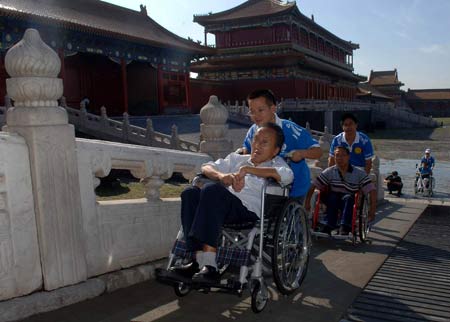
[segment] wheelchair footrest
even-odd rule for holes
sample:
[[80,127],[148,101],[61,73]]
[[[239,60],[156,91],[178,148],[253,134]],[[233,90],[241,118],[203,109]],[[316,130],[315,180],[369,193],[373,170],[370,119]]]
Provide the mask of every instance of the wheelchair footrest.
[[197,283],[192,281],[192,279],[181,276],[169,270],[160,268],[155,270],[156,280],[161,283],[171,286],[176,286],[180,283],[187,285],[191,288],[197,290],[205,290],[205,288],[208,292],[211,288],[215,288],[230,292],[238,292],[242,289],[241,284],[236,280],[232,279],[226,280],[226,283],[218,282],[220,283]]
[[157,281],[167,285],[174,286],[178,284],[178,283],[191,284],[192,280],[188,278],[184,277],[169,270],[160,268],[155,270],[155,276]]
[[[246,249],[239,248],[233,247],[222,247],[218,246],[217,251],[216,260],[219,265],[224,265],[228,264],[236,267],[240,267],[248,264],[250,256],[250,251]],[[172,253],[183,258],[193,258],[193,253],[186,250],[186,242],[182,240],[176,240],[172,250]]]

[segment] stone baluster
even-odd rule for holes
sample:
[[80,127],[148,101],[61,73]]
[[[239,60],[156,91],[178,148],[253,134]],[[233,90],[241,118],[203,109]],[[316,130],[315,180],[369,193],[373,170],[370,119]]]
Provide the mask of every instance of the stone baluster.
[[105,106],[101,106],[100,111],[100,123],[103,130],[107,130],[108,128],[108,119],[107,110]]
[[324,135],[322,135],[319,139],[319,143],[322,150],[322,155],[319,159],[315,161],[314,165],[322,169],[326,169],[328,166],[328,160],[329,150],[331,145],[332,137],[328,131],[328,127],[324,127]]
[[12,108],[12,104],[11,99],[9,95],[5,95],[4,99],[5,103],[5,106],[6,110],[10,108],[11,106]]
[[130,132],[129,129],[130,125],[129,120],[129,114],[126,112],[123,113],[122,131],[122,136],[123,142],[128,142],[129,132]]
[[145,141],[146,141],[148,146],[153,146],[154,142],[154,130],[152,120],[149,118],[147,118],[146,123],[146,137]]
[[173,172],[174,162],[166,155],[162,154],[157,156],[152,157],[152,159],[145,162],[144,168],[136,170],[132,170],[131,173],[137,178],[141,178],[141,182],[144,186],[146,191],[146,196],[147,200],[152,201],[156,201],[160,200],[160,187],[164,184],[164,180],[168,179],[172,176]]
[[60,105],[63,107],[67,107],[67,103],[65,95],[64,97],[63,95],[60,99]]
[[305,127],[308,132],[311,133],[310,123],[308,122],[306,122]]
[[372,159],[372,167],[370,175],[372,179],[372,182],[376,185],[377,191],[377,200],[380,201],[384,199],[384,193],[383,180],[382,176],[380,172],[380,161],[379,157],[375,155]]
[[66,110],[58,106],[58,99],[63,95],[63,81],[57,78],[61,65],[58,55],[42,41],[37,30],[27,29],[22,40],[8,50],[5,59],[5,67],[11,78],[6,80],[7,93],[14,101],[14,106],[8,109],[6,130],[20,134],[27,142],[30,158],[30,164],[40,255],[45,290],[50,290],[87,280],[87,271],[82,226],[80,190],[78,172],[74,127],[68,124],[68,118]]
[[209,102],[201,108],[200,115],[202,122],[200,126],[203,141],[200,142],[200,152],[206,153],[210,155],[215,159],[224,157],[233,150],[232,142],[226,139],[225,135],[228,129],[226,122],[228,117],[228,112],[224,106],[219,103],[218,97],[213,95],[209,97]]
[[171,128],[171,135],[170,144],[172,149],[178,149],[180,146],[179,140],[180,141],[178,134],[178,129],[176,125],[174,123]]

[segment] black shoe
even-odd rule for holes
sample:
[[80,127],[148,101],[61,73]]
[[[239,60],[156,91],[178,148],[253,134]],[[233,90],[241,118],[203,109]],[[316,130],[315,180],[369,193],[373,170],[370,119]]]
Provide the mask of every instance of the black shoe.
[[211,266],[207,265],[206,265],[197,273],[193,275],[192,280],[193,282],[197,283],[216,284],[220,283],[220,275],[217,269]]
[[332,229],[329,225],[325,225],[321,227],[318,231],[321,233],[322,233],[326,234],[331,235]]
[[389,191],[389,194],[392,194],[392,191]]
[[172,267],[168,270],[182,276],[186,278],[192,278],[194,274],[200,271],[199,266],[199,265],[196,261],[192,261],[191,263],[185,264],[179,265],[181,266]]
[[397,192],[397,196],[401,196],[403,194],[400,192],[401,191]]
[[339,235],[344,236],[350,235],[349,234],[351,230],[348,226],[344,225],[341,225],[339,229]]

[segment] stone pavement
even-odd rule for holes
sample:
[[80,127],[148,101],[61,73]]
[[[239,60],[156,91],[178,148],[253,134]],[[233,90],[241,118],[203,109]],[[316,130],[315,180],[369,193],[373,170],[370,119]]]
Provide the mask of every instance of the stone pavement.
[[270,291],[270,299],[264,311],[256,316],[250,308],[250,295],[246,291],[242,298],[226,294],[205,294],[194,292],[183,298],[177,298],[171,288],[152,281],[142,283],[51,312],[34,316],[22,321],[26,322],[50,322],[54,321],[69,322],[77,321],[96,322],[132,321],[137,322],[164,321],[228,321],[238,319],[242,321],[339,321],[346,310],[382,264],[397,244],[407,232],[429,203],[411,199],[394,198],[379,206],[377,213],[377,219],[371,234],[371,244],[359,244],[355,246],[345,241],[314,240],[308,274],[300,290],[289,297],[281,296],[272,284]]

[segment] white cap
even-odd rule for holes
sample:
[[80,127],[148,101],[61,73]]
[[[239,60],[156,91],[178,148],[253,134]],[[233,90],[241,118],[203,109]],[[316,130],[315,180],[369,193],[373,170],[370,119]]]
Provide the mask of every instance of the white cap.
[[425,151],[425,153],[431,153],[431,151],[428,147]]

